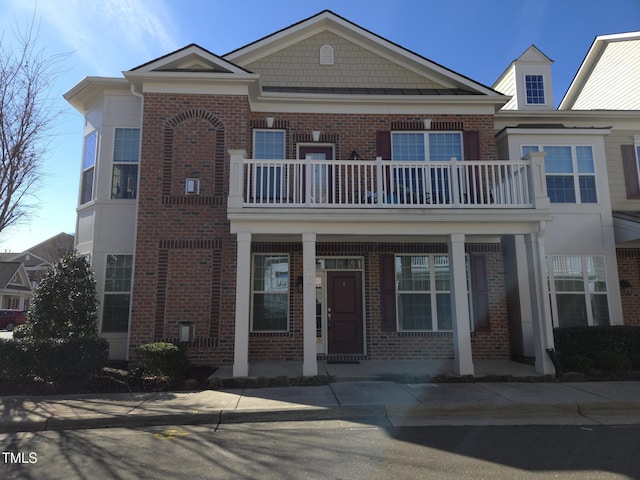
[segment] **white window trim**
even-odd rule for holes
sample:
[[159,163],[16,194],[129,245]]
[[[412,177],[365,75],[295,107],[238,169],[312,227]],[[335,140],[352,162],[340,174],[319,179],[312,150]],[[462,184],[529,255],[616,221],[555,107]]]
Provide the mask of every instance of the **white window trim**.
[[[554,327],[560,327],[559,323],[557,301],[557,295],[570,294],[578,295],[582,293],[585,301],[585,309],[587,313],[587,326],[594,326],[593,312],[590,306],[591,304],[590,299],[592,295],[606,296],[609,310],[609,322],[611,325],[611,309],[609,291],[607,283],[607,270],[608,266],[604,255],[596,255],[548,254],[546,259],[547,265],[547,273],[551,306],[552,310],[552,319]],[[583,286],[583,292],[564,291],[558,292],[555,285],[555,273],[553,269],[553,257],[579,257],[581,263]],[[605,292],[589,292],[589,283],[588,272],[585,266],[586,258],[603,258],[604,272]]]
[[[421,130],[391,130],[391,152],[392,160],[396,160],[393,157],[394,134],[422,134],[424,138],[424,154],[425,162],[429,162],[431,161],[429,153],[429,135],[448,134],[456,134],[460,136],[461,158],[456,160],[460,161],[464,160],[464,155],[465,149],[463,132],[459,130],[431,130],[427,131]],[[448,159],[446,160],[439,160],[442,161],[448,161],[452,159]]]
[[[96,164],[98,161],[98,156],[100,137],[98,129],[95,129],[83,137],[83,145],[81,167],[81,176],[79,198],[79,205],[85,205],[95,200],[96,170]],[[84,167],[85,154],[86,156],[87,138],[92,135],[95,135],[95,139],[94,160],[92,165],[88,167]],[[91,170],[93,171],[91,186],[91,198],[84,202],[83,195],[85,186],[84,182],[85,174]]]
[[[523,87],[524,101],[525,105],[530,106],[543,106],[548,104],[547,96],[547,90],[546,86],[547,84],[547,80],[545,75],[541,73],[523,73],[522,79],[523,83]],[[534,77],[532,76],[542,77],[542,90],[544,97],[544,101],[541,103],[535,103],[529,102],[528,94],[527,89],[527,77]]]
[[[139,186],[139,181],[141,149],[142,138],[139,135],[138,148],[138,160],[135,162],[131,162],[115,161],[115,152],[116,132],[119,130],[137,130],[141,136],[141,130],[139,127],[115,127],[113,131],[113,149],[111,161],[112,164],[111,169],[111,188],[109,192],[109,199],[117,201],[136,201],[138,196]],[[113,197],[113,187],[115,168],[115,166],[137,166],[138,170],[136,176],[136,185],[135,196],[132,198],[123,198]]]
[[[435,286],[435,257],[449,257],[449,253],[417,253],[413,254],[394,254],[394,266],[397,257],[430,257],[430,285],[434,287],[428,291],[402,291],[396,287],[396,331],[404,333],[449,333],[453,332],[453,324],[456,320],[452,317],[452,329],[444,330],[438,329],[437,305],[437,294],[442,294],[446,293],[451,295],[451,289],[447,290],[437,290]],[[431,307],[432,329],[405,329],[401,328],[398,305],[399,305],[398,297],[402,293],[429,294],[431,298]],[[467,293],[468,302],[469,304],[470,328],[473,333],[474,327],[471,291],[470,290],[470,264],[468,254],[465,254],[465,262]],[[394,276],[395,274],[395,266],[394,268]]]
[[265,159],[266,160],[286,160],[287,144],[286,129],[261,128],[254,128],[252,134],[252,155],[255,160],[256,156],[256,133],[259,132],[271,132],[269,133],[281,132],[283,136],[283,158]]
[[[290,308],[289,309],[291,292],[291,256],[289,253],[277,252],[261,252],[257,253],[253,253],[251,260],[251,276],[250,281],[251,285],[250,302],[250,333],[264,334],[283,333],[287,333],[291,330]],[[276,257],[278,256],[287,258],[288,272],[288,286],[286,292],[287,303],[286,318],[287,328],[283,330],[254,330],[254,302],[255,294],[276,293],[284,295],[286,291],[272,291],[254,290],[255,280],[255,259],[259,256],[267,257],[271,256]]]
[[[524,144],[521,145],[521,155],[524,156],[524,147],[537,147],[539,152],[544,152],[544,146],[551,147],[571,147],[572,173],[549,173],[545,171],[545,182],[547,176],[573,176],[574,193],[576,201],[574,203],[560,202],[554,202],[554,204],[575,205],[583,204],[586,205],[598,205],[602,202],[598,186],[597,165],[597,161],[595,157],[596,148],[594,144],[546,144],[532,143]],[[577,147],[590,147],[592,152],[594,171],[593,173],[585,173],[579,172],[578,168]],[[590,176],[594,177],[594,182],[596,198],[596,202],[582,202],[580,191],[580,187],[579,180],[580,176]]]

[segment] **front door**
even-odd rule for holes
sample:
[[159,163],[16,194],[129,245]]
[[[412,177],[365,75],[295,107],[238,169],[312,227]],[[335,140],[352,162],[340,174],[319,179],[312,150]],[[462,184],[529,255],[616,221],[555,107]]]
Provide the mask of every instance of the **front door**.
[[[315,162],[310,172],[305,172],[305,175],[311,175],[310,182],[311,187],[310,200],[313,203],[328,203],[332,194],[332,174],[333,168],[330,163],[323,164]],[[298,150],[299,152],[299,159],[307,159],[315,161],[320,160],[333,160],[334,154],[334,149],[332,145],[300,145]]]
[[328,339],[328,354],[363,354],[363,319],[362,296],[362,274],[358,271],[328,271],[327,276],[327,317]]

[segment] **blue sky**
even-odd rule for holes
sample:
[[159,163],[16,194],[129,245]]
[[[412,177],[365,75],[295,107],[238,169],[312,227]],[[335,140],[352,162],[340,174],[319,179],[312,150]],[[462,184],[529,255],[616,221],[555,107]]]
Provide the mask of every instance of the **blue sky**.
[[533,43],[554,62],[553,73],[555,104],[559,103],[595,37],[599,35],[640,30],[640,0],[458,0],[454,1],[412,0],[335,0],[331,1],[309,0],[97,0],[1,0],[0,5],[0,28],[6,42],[17,31],[24,31],[35,11],[40,46],[50,55],[68,53],[51,92],[56,108],[64,110],[55,125],[53,145],[43,162],[43,181],[37,193],[36,207],[30,220],[0,233],[0,251],[23,251],[60,232],[74,233],[80,169],[83,118],[62,99],[61,95],[87,76],[121,77],[121,73],[191,43],[196,43],[220,56],[328,8],[368,30],[490,87],[508,65]]

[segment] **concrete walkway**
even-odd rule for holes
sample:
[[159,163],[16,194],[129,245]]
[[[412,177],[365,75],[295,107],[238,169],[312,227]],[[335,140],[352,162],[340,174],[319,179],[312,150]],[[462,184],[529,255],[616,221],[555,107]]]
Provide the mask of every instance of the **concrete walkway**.
[[564,383],[549,382],[505,383],[427,383],[407,384],[384,381],[361,380],[337,382],[321,386],[234,389],[222,391],[208,390],[192,392],[179,392],[79,395],[59,397],[17,396],[0,397],[0,432],[9,432],[161,425],[213,424],[220,428],[229,423],[271,422],[340,419],[366,424],[394,426],[443,425],[505,425],[542,424],[557,425],[640,424],[640,382],[586,382]]

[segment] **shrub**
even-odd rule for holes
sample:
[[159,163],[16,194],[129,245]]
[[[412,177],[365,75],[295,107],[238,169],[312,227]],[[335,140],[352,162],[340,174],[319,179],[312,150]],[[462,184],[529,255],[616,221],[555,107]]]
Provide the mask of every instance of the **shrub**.
[[[586,367],[601,370],[610,370],[638,368],[638,364],[632,359],[640,357],[640,327],[634,326],[596,326],[592,327],[572,327],[558,328],[554,330],[554,340],[557,353],[558,351],[564,371],[588,371]],[[585,368],[578,368],[581,362],[585,364]],[[601,355],[597,352],[607,352]],[[627,360],[622,360],[623,356]]]
[[632,364],[631,359],[627,356],[622,354],[611,352],[598,352],[594,354],[595,368],[599,370],[618,372],[623,371],[627,371],[632,369]]
[[21,338],[43,339],[78,337],[97,337],[97,301],[94,277],[88,262],[74,251],[66,254],[46,272],[34,294],[29,313],[29,321],[24,329],[20,334]]
[[96,337],[38,340],[28,339],[0,342],[0,357],[2,377],[9,380],[20,381],[30,381],[37,377],[45,381],[57,383],[72,382],[88,379],[99,372],[106,366],[108,358],[108,344],[106,340]]
[[183,375],[187,370],[189,366],[185,348],[166,342],[157,342],[140,345],[137,349],[139,367],[145,375],[161,375],[179,377]]

